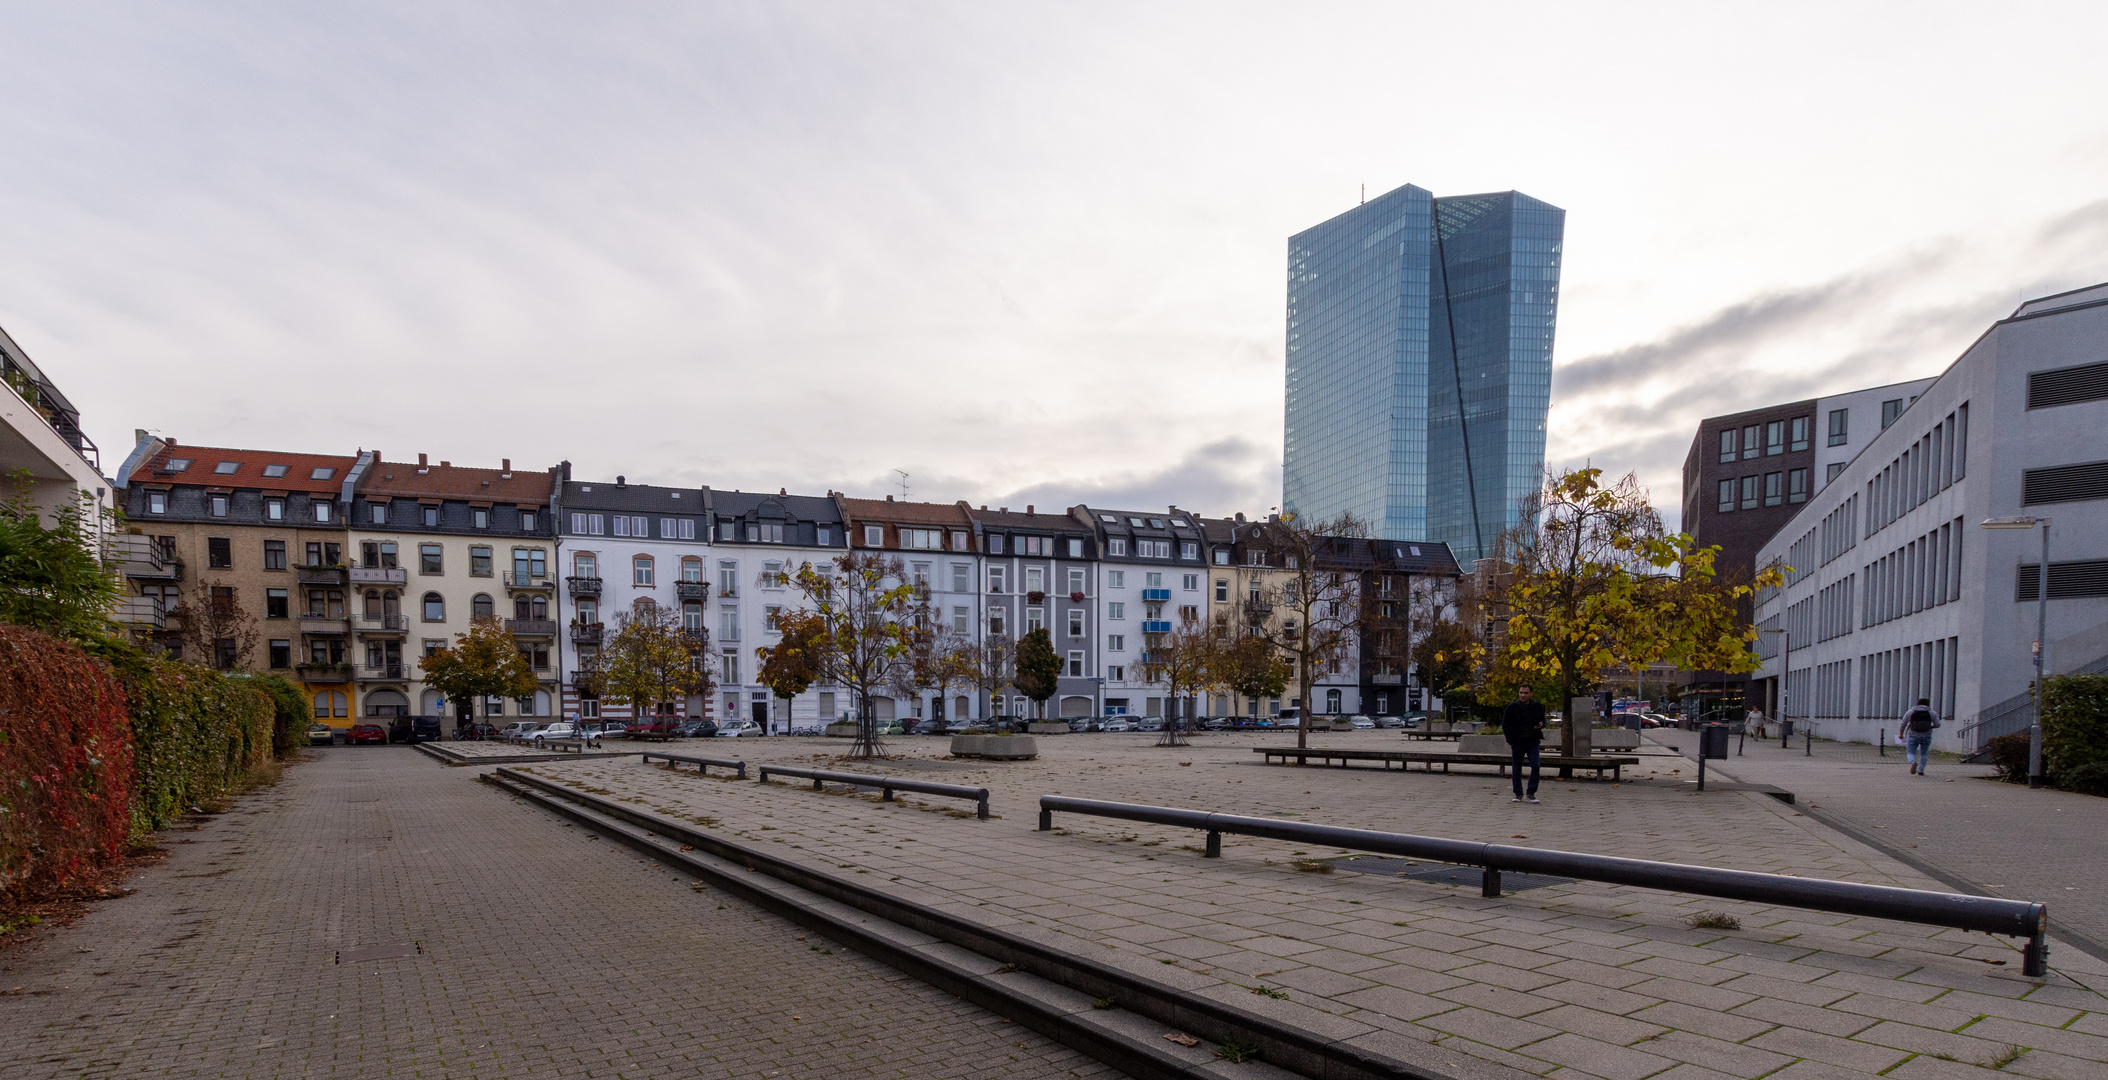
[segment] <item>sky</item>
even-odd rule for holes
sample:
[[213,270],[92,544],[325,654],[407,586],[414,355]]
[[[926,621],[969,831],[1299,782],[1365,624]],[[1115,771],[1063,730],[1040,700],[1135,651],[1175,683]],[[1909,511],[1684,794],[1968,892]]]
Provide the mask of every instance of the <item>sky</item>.
[[568,458],[579,478],[923,499],[1264,513],[1280,500],[1286,237],[1406,182],[1446,195],[1517,188],[1568,211],[1548,459],[1637,473],[1674,524],[1682,459],[1701,416],[1936,373],[2022,299],[2108,279],[2108,66],[2099,61],[2108,5],[980,3],[0,4],[8,89],[0,98],[0,323],[73,401],[114,472],[140,427],[188,443],[544,467]]

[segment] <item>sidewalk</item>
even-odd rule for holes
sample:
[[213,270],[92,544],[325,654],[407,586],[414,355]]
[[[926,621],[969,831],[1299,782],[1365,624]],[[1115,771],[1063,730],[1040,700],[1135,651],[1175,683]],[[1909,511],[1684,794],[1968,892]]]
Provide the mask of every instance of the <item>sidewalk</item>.
[[0,954],[0,1077],[540,1077],[1053,1077],[1117,1075],[1083,1056],[777,919],[689,887],[686,877],[502,796],[406,746],[324,749],[271,789],[192,829],[164,835],[168,861],[134,876],[135,895],[101,903],[81,922]]
[[[1871,746],[1816,743],[1816,756],[1806,756],[1798,739],[1784,752],[1776,741],[1746,743],[1740,756],[1708,763],[1708,775],[1792,790],[1805,808],[1906,861],[1915,860],[1961,891],[2039,900],[2049,905],[2054,933],[2108,962],[2108,803],[2107,799],[1997,782],[1992,767],[1935,760],[1924,777],[1910,775],[1900,747],[1890,747],[1884,758]],[[1695,758],[1697,733],[1662,729],[1648,732],[1648,738]]]

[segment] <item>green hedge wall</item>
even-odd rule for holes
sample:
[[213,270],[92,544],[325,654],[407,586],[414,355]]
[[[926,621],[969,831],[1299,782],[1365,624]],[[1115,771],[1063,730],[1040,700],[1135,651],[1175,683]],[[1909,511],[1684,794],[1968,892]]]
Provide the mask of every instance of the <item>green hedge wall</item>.
[[2059,788],[2097,795],[2108,794],[2108,676],[2098,675],[2053,676],[2044,681],[2043,736],[2044,769],[2050,782]]
[[183,663],[149,659],[127,678],[135,771],[132,825],[135,835],[158,830],[189,809],[239,793],[258,767],[273,760],[275,715],[272,698],[247,679]]

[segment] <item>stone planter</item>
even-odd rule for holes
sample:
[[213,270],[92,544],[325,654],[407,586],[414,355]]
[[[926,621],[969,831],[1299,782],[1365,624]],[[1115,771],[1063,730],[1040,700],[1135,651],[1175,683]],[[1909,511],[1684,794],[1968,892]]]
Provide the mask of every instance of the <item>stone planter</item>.
[[957,735],[951,737],[950,751],[953,756],[1000,760],[1022,760],[1036,757],[1036,740],[1031,736]]
[[1033,722],[1027,725],[1028,732],[1033,735],[1044,734],[1063,734],[1071,732],[1068,724],[1061,722]]
[[1351,722],[1344,720],[1334,720],[1329,722],[1329,729],[1333,731],[1351,731],[1355,730]]
[[1506,754],[1510,752],[1510,747],[1504,736],[1496,735],[1464,735],[1459,738],[1457,752],[1467,754]]
[[856,722],[842,723],[827,724],[824,730],[825,735],[833,737],[845,737],[854,738],[859,734],[860,728]]

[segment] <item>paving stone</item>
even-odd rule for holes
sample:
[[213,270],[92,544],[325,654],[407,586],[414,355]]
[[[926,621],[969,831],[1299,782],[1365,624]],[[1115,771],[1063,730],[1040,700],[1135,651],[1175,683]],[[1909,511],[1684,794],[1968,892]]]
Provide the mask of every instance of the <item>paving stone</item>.
[[1841,1038],[1813,1031],[1790,1028],[1781,1026],[1752,1039],[1746,1044],[1791,1057],[1807,1058],[1844,1068],[1876,1073],[1883,1072],[1910,1055],[1906,1052]]
[[1637,1080],[1665,1070],[1674,1063],[1669,1060],[1643,1051],[1604,1042],[1571,1033],[1563,1033],[1520,1049],[1523,1054],[1557,1063],[1606,1080]]

